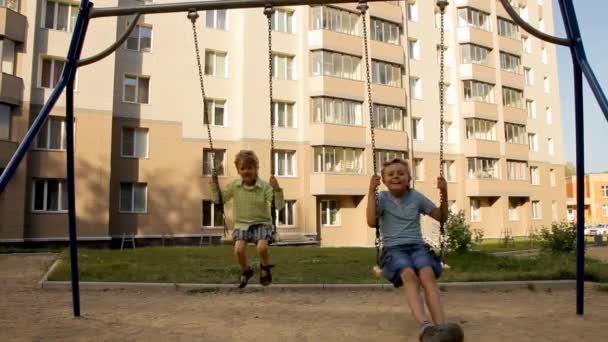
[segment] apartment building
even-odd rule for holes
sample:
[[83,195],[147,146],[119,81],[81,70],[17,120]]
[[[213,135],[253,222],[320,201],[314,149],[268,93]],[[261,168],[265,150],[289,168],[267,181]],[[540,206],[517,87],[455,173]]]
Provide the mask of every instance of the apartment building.
[[[592,173],[584,176],[584,197],[585,204],[584,208],[585,224],[591,224],[608,223],[608,173]],[[566,177],[565,188],[566,186],[567,216],[568,221],[576,221],[577,213],[576,203],[577,199],[577,180],[576,176]]]
[[[76,188],[79,240],[107,241],[129,233],[146,240],[171,235],[177,239],[222,235],[222,217],[210,199],[209,187],[211,168],[218,166],[222,185],[237,178],[233,157],[241,149],[254,149],[260,160],[260,176],[267,180],[272,165],[285,194],[287,207],[278,213],[277,227],[281,240],[319,240],[323,246],[372,246],[375,232],[366,226],[365,207],[369,179],[373,172],[368,107],[366,98],[361,19],[354,3],[326,6],[298,6],[277,8],[273,20],[274,94],[272,108],[275,124],[275,154],[270,153],[270,117],[267,60],[267,24],[261,9],[203,11],[196,25],[201,46],[208,110],[215,151],[210,151],[203,115],[191,24],[184,13],[144,15],[126,42],[114,55],[78,70],[75,97]],[[446,12],[446,154],[445,173],[449,183],[449,199],[452,210],[463,210],[475,229],[484,229],[486,237],[527,234],[531,229],[566,217],[560,111],[555,48],[519,31],[499,4],[493,1],[454,0]],[[376,151],[379,161],[398,156],[411,160],[415,187],[438,202],[434,181],[439,173],[439,121],[438,14],[433,2],[419,1],[372,2],[368,16]],[[78,3],[61,0],[0,1],[0,32],[2,47],[2,79],[0,91],[0,167],[6,164],[59,78],[70,39]],[[0,242],[67,240],[65,172],[65,100],[63,95],[12,182],[0,199]],[[89,56],[109,46],[128,27],[129,17],[95,19],[91,22],[82,56]],[[534,25],[551,34],[553,25],[551,2],[517,1],[518,10]],[[114,6],[177,1],[109,0],[96,6]],[[430,238],[437,236],[437,227],[425,220],[425,231]],[[231,208],[227,206],[227,225],[231,227]]]

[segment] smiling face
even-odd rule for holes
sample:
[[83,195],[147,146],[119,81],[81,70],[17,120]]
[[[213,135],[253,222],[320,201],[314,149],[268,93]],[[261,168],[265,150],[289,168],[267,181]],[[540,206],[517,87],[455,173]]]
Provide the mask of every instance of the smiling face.
[[255,184],[258,177],[258,169],[255,163],[245,160],[235,162],[238,174],[241,176],[242,182],[246,185],[251,186]]
[[410,180],[410,174],[409,169],[406,163],[402,161],[395,161],[385,166],[382,170],[382,180],[390,192],[394,195],[400,195],[404,193],[408,188]]

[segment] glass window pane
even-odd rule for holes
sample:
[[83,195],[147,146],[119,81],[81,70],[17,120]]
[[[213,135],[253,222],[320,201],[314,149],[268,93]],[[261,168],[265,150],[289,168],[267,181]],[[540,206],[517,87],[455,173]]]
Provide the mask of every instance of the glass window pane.
[[122,184],[121,182],[120,199],[120,211],[131,211],[132,209],[132,184]]
[[56,29],[59,30],[67,31],[68,29],[68,19],[69,5],[61,3],[57,3],[58,7],[57,14],[57,22]]
[[65,62],[63,61],[58,60],[54,60],[53,76],[52,87],[55,87],[57,84],[61,76],[61,74],[63,70]]
[[126,45],[127,49],[134,50],[138,50],[139,30],[141,29],[137,25],[129,35],[127,39]]
[[150,52],[151,50],[152,29],[147,27],[141,27],[140,30],[140,40],[141,38],[140,45],[140,50],[146,52]]
[[135,186],[134,187],[134,211],[139,212],[145,212],[146,208],[146,185],[139,184]]
[[34,210],[44,210],[44,196],[45,180],[37,179],[34,183]]
[[135,145],[136,149],[135,151],[135,155],[140,158],[147,158],[148,131],[146,130],[137,130],[135,135],[136,139]]
[[58,181],[53,179],[49,179],[48,181],[47,179],[47,210],[51,211],[55,211],[59,210],[59,186]]
[[216,72],[215,76],[220,77],[226,77],[226,54],[222,53],[217,53],[216,56],[215,67],[216,65]]
[[52,61],[48,59],[43,59],[42,63],[41,80],[41,86],[43,87],[50,88],[51,86],[51,79]]
[[67,189],[67,185],[66,181],[60,181],[60,196],[61,194],[60,203],[60,210],[68,210],[68,200]]
[[61,149],[62,135],[61,136],[62,128],[62,120],[54,118],[50,120],[50,148],[53,149]]
[[138,97],[139,103],[145,104],[149,103],[149,79],[147,78],[138,78]]
[[226,10],[217,10],[217,24],[216,28],[221,29],[226,29]]
[[128,156],[133,156],[134,154],[135,135],[134,130],[133,128],[123,128],[122,147],[122,151],[123,155]]
[[135,96],[135,92],[137,81],[135,77],[129,76],[125,76],[124,81],[124,100],[130,102],[135,102],[136,98]]
[[219,126],[223,126],[224,124],[224,104],[222,103],[215,102],[214,121],[215,119],[214,124]]
[[53,29],[54,28],[55,8],[55,2],[47,1],[46,6],[45,28]]
[[212,217],[211,212],[211,201],[203,201],[202,204],[203,205],[202,212],[202,225],[205,226],[211,226],[211,221]]

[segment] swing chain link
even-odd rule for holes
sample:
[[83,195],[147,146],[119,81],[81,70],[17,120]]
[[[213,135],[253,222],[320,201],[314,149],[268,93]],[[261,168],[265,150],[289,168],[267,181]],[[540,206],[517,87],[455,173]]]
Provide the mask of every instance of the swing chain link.
[[[439,103],[440,107],[440,134],[439,141],[440,145],[439,154],[439,159],[440,169],[439,174],[442,179],[445,175],[444,169],[445,165],[444,156],[444,131],[445,127],[444,123],[445,105],[445,18],[446,6],[448,5],[448,1],[444,0],[438,0],[437,5],[440,10],[440,70],[439,91],[440,99]],[[441,262],[444,263],[445,237],[445,217],[440,222],[440,236]],[[442,191],[440,191],[440,208],[443,208],[447,200],[447,199]]]
[[[275,11],[271,4],[267,4],[264,9],[264,13],[267,19],[267,28],[268,50],[268,62],[269,98],[270,128],[270,172],[271,176],[275,176],[274,154],[275,148],[274,133],[275,121],[273,107],[273,78],[274,70],[272,48],[272,24],[273,16]],[[273,190],[271,205],[271,216],[273,232],[273,240],[276,240],[276,208],[274,192]]]
[[202,66],[197,32],[196,27],[196,22],[199,17],[198,12],[194,9],[190,9],[187,16],[190,20],[192,24],[193,35],[196,55],[202,100],[203,100],[203,115],[207,130],[208,141],[212,158],[212,179],[214,180],[218,195],[218,203],[216,203],[219,207],[224,223],[224,236],[227,236],[227,230],[222,194],[217,175],[218,177],[217,168],[219,163],[215,163],[216,157],[212,137],[206,95],[204,85],[204,79]]

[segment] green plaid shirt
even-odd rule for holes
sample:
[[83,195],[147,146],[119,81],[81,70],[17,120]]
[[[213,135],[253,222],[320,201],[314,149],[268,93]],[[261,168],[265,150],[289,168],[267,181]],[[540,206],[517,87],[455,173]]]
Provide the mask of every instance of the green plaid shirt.
[[[278,211],[284,207],[284,197],[282,189],[275,192],[270,184],[258,178],[254,186],[250,188],[243,185],[241,180],[236,180],[228,184],[222,194],[224,203],[233,199],[234,212],[234,229],[246,229],[250,226],[256,224],[272,224],[271,213],[270,214],[273,195],[274,194],[275,206]],[[218,202],[218,192],[215,184],[211,188],[213,202]]]

